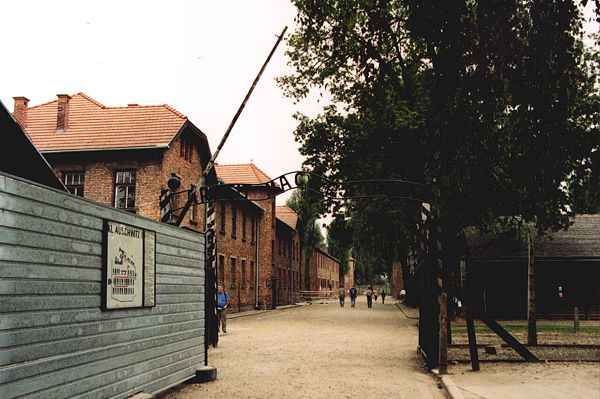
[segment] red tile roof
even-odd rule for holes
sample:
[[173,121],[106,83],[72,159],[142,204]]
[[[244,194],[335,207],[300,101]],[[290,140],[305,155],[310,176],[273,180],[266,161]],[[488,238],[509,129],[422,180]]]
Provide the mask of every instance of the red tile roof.
[[226,184],[259,184],[267,182],[271,180],[269,176],[252,163],[247,164],[236,164],[224,165],[216,164],[215,167],[218,179],[222,180]]
[[296,230],[298,221],[298,216],[296,212],[292,209],[287,206],[276,206],[276,218],[280,220],[284,223],[291,227],[292,229]]
[[56,128],[57,120],[57,100],[52,101],[28,108],[26,118],[25,129],[35,146],[42,152],[51,152],[145,148],[167,147],[183,126],[188,121],[187,117],[167,105],[112,107],[108,107],[81,92],[72,96],[68,105],[68,122],[67,129],[63,132],[57,132]]

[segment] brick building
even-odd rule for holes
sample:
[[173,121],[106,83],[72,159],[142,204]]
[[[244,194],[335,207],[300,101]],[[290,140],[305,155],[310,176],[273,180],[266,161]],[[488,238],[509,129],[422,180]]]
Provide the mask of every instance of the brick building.
[[[211,155],[206,136],[182,114],[167,105],[145,106],[133,104],[123,107],[108,107],[81,92],[72,96],[59,94],[55,100],[29,108],[26,97],[15,97],[14,117],[24,129],[37,149],[45,156],[57,175],[70,192],[104,204],[124,209],[160,221],[160,193],[173,173],[181,178],[181,191],[197,183]],[[240,192],[230,188],[227,200],[219,201],[216,206],[216,220],[217,270],[218,278],[230,294],[234,311],[256,307],[265,308],[295,302],[300,280],[300,252],[298,235],[296,229],[297,217],[290,208],[275,206],[275,196],[282,191],[277,185]],[[228,184],[262,184],[272,179],[253,164],[238,165],[216,165],[215,172],[220,182]],[[203,206],[195,205],[187,212],[182,223],[183,227],[203,231]],[[188,197],[181,194],[174,208],[182,207]]]
[[276,206],[276,251],[274,254],[274,263],[276,270],[276,275],[279,282],[278,299],[278,304],[289,304],[296,302],[296,295],[300,288],[301,277],[300,270],[300,264],[301,256],[299,235],[297,229],[298,215],[290,208],[286,206]]
[[[104,204],[127,210],[155,220],[160,220],[160,193],[173,173],[181,177],[181,189],[188,188],[197,182],[210,156],[209,144],[205,135],[185,116],[167,105],[143,106],[133,104],[123,107],[107,107],[83,93],[73,95],[59,94],[55,100],[31,107],[26,97],[15,97],[13,116],[24,129],[35,146],[44,156],[70,192]],[[181,225],[197,230],[203,230],[200,206],[192,206]],[[181,203],[188,198],[180,197]]]
[[310,261],[310,283],[311,281],[310,291],[329,290],[335,290],[339,288],[340,284],[340,265],[338,260],[330,255],[322,249],[314,248]]
[[[233,307],[241,310],[253,307],[268,308],[294,302],[299,288],[300,276],[300,251],[298,235],[296,230],[297,216],[288,207],[276,207],[275,198],[281,191],[277,186],[249,189],[243,193],[245,198],[234,200],[220,201],[217,206],[216,225],[220,227],[225,219],[225,232],[217,234],[218,278],[229,292],[232,299]],[[261,184],[272,180],[269,176],[253,164],[220,165],[215,165],[218,181],[227,184]],[[254,245],[236,238],[230,233],[233,228],[240,229],[244,219],[236,209],[242,208],[247,209],[250,224],[255,231],[256,241]],[[243,280],[252,280],[254,285],[247,284],[245,289],[241,288]],[[246,258],[246,267],[244,272],[240,259],[241,255]]]

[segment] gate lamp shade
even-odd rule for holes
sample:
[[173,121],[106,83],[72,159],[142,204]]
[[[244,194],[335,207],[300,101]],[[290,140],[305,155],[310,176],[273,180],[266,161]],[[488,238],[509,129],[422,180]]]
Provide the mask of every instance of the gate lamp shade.
[[301,187],[307,186],[309,178],[308,173],[304,172],[297,172],[295,176],[295,180],[296,186]]
[[176,173],[172,173],[170,178],[168,180],[167,184],[170,190],[174,192],[175,191],[179,189],[181,185],[181,179]]

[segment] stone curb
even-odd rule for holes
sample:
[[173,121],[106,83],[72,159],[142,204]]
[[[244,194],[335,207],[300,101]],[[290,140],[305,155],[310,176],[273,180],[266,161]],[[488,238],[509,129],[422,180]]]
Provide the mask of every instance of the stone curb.
[[267,310],[260,310],[248,312],[237,313],[227,315],[227,318],[231,320],[232,319],[240,318],[245,317],[256,316],[262,314],[271,312],[281,310],[291,309],[306,306],[309,304],[295,304],[293,305],[286,305],[275,308],[277,309]]
[[450,399],[465,399],[462,393],[458,387],[454,382],[449,375],[442,375],[436,374],[437,377],[446,391]]

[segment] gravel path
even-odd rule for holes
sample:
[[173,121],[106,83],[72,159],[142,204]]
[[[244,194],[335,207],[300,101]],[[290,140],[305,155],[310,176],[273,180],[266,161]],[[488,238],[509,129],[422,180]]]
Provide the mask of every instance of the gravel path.
[[164,399],[219,398],[348,398],[366,397],[379,398],[445,398],[443,391],[438,388],[435,380],[423,370],[420,358],[416,355],[417,338],[416,321],[407,319],[393,304],[375,304],[373,309],[368,309],[362,297],[355,309],[334,304],[315,304],[301,308],[270,312],[256,316],[239,318],[228,322],[228,334],[221,337],[219,347],[209,352],[209,363],[217,367],[219,376],[217,381],[205,384],[183,386],[164,394]]

